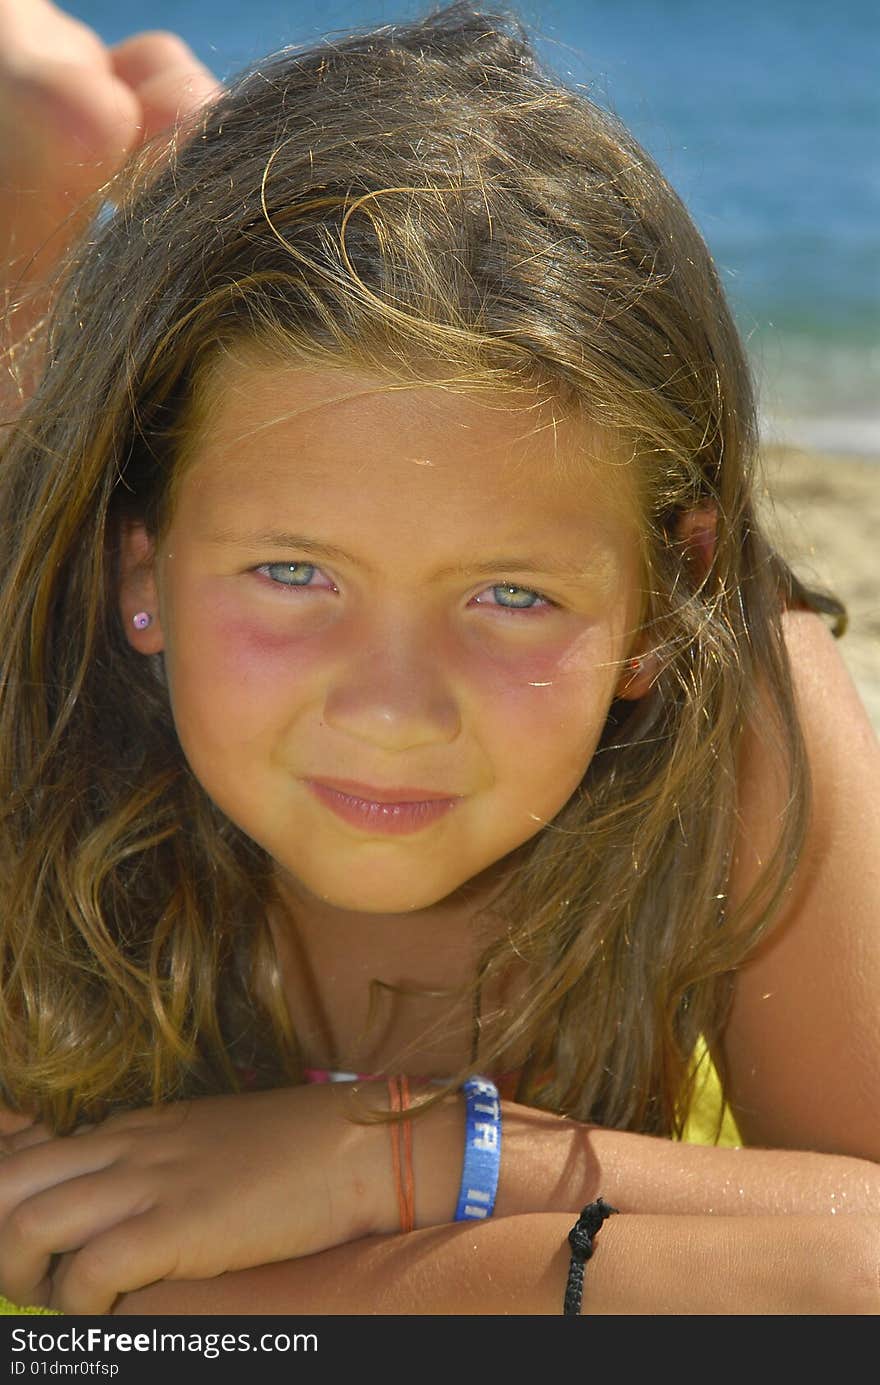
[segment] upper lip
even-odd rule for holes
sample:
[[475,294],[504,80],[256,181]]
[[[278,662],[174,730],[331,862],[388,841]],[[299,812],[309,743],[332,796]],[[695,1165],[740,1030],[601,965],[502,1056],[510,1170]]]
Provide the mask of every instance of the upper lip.
[[461,796],[454,793],[410,786],[379,787],[348,780],[314,776],[310,776],[311,781],[344,794],[367,801],[387,803],[418,802],[446,800]]

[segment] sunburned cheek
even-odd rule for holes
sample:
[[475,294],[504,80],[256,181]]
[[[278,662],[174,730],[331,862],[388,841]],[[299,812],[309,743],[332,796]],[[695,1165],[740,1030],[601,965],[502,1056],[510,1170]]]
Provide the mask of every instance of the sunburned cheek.
[[[183,654],[183,660],[193,680],[203,687],[210,686],[212,701],[216,703],[226,695],[234,700],[246,692],[251,700],[262,690],[270,697],[290,693],[292,684],[301,683],[327,658],[326,641],[297,631],[273,629],[264,624],[220,612],[212,623],[212,634],[204,635],[196,647],[190,644]],[[247,704],[239,700],[238,715],[243,712]]]
[[538,703],[556,700],[582,707],[591,702],[601,702],[612,686],[614,664],[611,641],[603,630],[590,630],[573,639],[557,641],[526,650],[507,650],[483,661],[482,675],[488,685],[494,685],[508,697],[528,700],[538,693]]
[[225,631],[224,647],[234,652],[241,663],[257,669],[262,665],[271,666],[274,673],[276,665],[288,665],[292,660],[313,662],[317,656],[317,642],[302,635],[295,635],[289,631],[279,631],[243,621],[232,621]]
[[527,732],[533,745],[556,746],[561,740],[574,756],[589,755],[596,742],[610,704],[614,678],[610,642],[601,632],[588,632],[577,639],[534,650],[487,661],[481,671],[482,692],[485,699],[497,708],[499,718],[510,731]]

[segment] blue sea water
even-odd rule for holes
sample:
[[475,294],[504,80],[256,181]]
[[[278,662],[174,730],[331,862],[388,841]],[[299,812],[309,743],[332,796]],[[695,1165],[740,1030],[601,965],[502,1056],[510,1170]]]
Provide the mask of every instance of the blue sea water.
[[[566,82],[582,86],[625,120],[683,196],[714,254],[754,363],[768,438],[880,457],[880,3],[870,0],[736,0],[725,5],[698,0],[522,0],[514,7],[536,38],[541,56]],[[202,59],[223,77],[286,44],[306,44],[329,33],[414,17],[427,11],[427,4],[373,0],[326,0],[320,7],[295,0],[213,0],[210,4],[173,0],[72,0],[64,7],[96,28],[109,43],[142,28],[170,27],[183,35]]]

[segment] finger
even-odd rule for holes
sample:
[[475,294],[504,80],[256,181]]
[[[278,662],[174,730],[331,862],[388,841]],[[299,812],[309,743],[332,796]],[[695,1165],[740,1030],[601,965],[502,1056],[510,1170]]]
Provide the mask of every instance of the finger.
[[3,1143],[5,1152],[10,1154],[39,1144],[43,1144],[54,1138],[53,1133],[44,1125],[35,1123],[19,1131],[4,1137]]
[[144,1206],[143,1179],[117,1170],[76,1178],[47,1189],[23,1201],[11,1211],[0,1228],[0,1285],[6,1296],[19,1303],[32,1303],[45,1288],[54,1255],[81,1250],[113,1227],[126,1224],[133,1214],[142,1213]]
[[134,35],[110,48],[110,63],[117,76],[135,90],[162,73],[171,71],[190,72],[207,77],[217,86],[217,81],[184,40],[177,34],[166,31],[150,31]]
[[[52,1289],[52,1277],[47,1277],[21,1298],[10,1295],[10,1301],[23,1308],[49,1308]],[[11,1310],[5,1309],[6,1313]]]
[[33,1115],[17,1113],[6,1107],[0,1106],[0,1134],[7,1136],[17,1133],[35,1124],[36,1119]]
[[48,60],[35,67],[5,79],[4,105],[9,120],[14,112],[31,153],[44,150],[54,164],[74,170],[78,167],[96,165],[108,174],[119,167],[137,139],[142,128],[141,107],[131,90],[111,73],[101,74],[100,79],[86,69],[70,64]]
[[145,140],[173,128],[202,105],[220,93],[222,86],[208,68],[201,63],[186,43],[174,33],[157,32],[137,35],[116,46],[111,52],[111,60],[116,76],[130,87],[140,103]]
[[119,1295],[175,1276],[178,1264],[176,1238],[170,1234],[167,1222],[156,1209],[151,1209],[124,1221],[92,1239],[76,1253],[66,1257],[54,1273],[48,1305],[65,1314],[87,1315],[108,1313]]
[[8,1217],[23,1203],[47,1189],[105,1169],[117,1159],[120,1151],[120,1141],[98,1132],[78,1138],[65,1137],[48,1139],[27,1147],[11,1150],[0,1163],[0,1219]]
[[16,66],[27,63],[31,59],[42,60],[49,52],[58,60],[96,67],[109,67],[109,58],[103,41],[88,25],[66,13],[48,0],[0,0],[0,65]]
[[204,76],[188,70],[160,74],[138,89],[137,94],[141,102],[142,116],[146,140],[163,132],[169,132],[217,97],[223,89],[210,74]]

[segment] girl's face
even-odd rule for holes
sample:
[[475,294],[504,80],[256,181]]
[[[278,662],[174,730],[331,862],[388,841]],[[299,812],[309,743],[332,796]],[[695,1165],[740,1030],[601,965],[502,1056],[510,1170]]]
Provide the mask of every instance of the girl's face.
[[[370,912],[405,912],[434,904],[523,844],[565,805],[588,767],[636,633],[640,604],[638,525],[627,466],[602,464],[599,441],[535,400],[477,399],[427,386],[393,390],[364,374],[229,361],[216,368],[199,405],[200,422],[179,488],[173,521],[136,596],[123,596],[130,640],[145,654],[162,650],[178,736],[191,768],[215,803],[309,893],[341,908]],[[153,626],[136,632],[126,602],[152,601]]]

